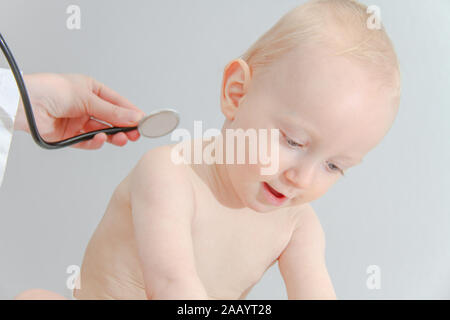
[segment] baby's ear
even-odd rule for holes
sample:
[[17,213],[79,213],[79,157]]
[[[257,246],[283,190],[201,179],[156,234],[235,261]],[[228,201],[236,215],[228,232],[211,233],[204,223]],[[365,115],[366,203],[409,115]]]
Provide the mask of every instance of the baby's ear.
[[221,108],[223,113],[228,120],[233,120],[238,107],[242,98],[247,92],[251,78],[250,66],[243,60],[239,58],[228,63],[224,70],[221,94]]

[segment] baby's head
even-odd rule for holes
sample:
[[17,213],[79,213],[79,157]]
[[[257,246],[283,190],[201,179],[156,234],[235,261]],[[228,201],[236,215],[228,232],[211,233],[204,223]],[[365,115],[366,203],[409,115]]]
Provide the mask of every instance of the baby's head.
[[[222,130],[229,129],[269,129],[278,128],[280,133],[279,152],[279,171],[273,175],[260,175],[260,164],[232,165],[226,165],[226,171],[234,191],[245,206],[260,212],[272,211],[280,206],[288,207],[310,202],[322,196],[349,168],[358,164],[365,155],[379,143],[391,127],[398,110],[400,95],[400,74],[397,58],[392,44],[383,27],[377,29],[369,28],[367,22],[370,16],[367,12],[367,7],[353,0],[313,0],[290,11],[267,32],[254,43],[245,54],[229,63],[224,71],[221,98],[221,107],[226,119]],[[282,204],[276,205],[270,203],[270,187],[287,197]]]

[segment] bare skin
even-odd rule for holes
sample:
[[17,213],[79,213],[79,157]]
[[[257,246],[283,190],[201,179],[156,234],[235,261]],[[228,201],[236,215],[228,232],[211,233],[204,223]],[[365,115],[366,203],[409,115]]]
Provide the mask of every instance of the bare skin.
[[[192,235],[193,249],[195,256],[195,268],[207,294],[203,299],[244,299],[252,288],[259,280],[267,269],[275,263],[287,245],[295,228],[299,225],[300,220],[318,222],[310,206],[294,207],[285,207],[262,214],[246,207],[238,208],[227,207],[216,183],[217,174],[214,166],[204,164],[196,165],[183,165],[183,171],[187,173],[195,192],[195,216],[190,227],[193,231]],[[79,299],[152,299],[146,288],[143,272],[144,262],[140,260],[133,221],[133,215],[130,198],[131,176],[137,171],[136,167],[118,186],[113,194],[105,213],[86,249],[81,271],[81,290],[74,290],[74,298]],[[59,295],[43,290],[30,290],[15,298],[20,299],[63,299]],[[152,158],[159,154],[170,164],[168,168],[174,169],[170,157],[170,145],[150,150]],[[166,175],[171,173],[158,171],[159,175]],[[321,228],[317,222],[314,227]],[[180,179],[187,178],[183,174]],[[172,199],[163,199],[168,202]]]
[[[223,206],[216,198],[209,186],[208,166],[195,166],[185,165],[195,189],[196,205],[195,218],[192,224],[193,234],[192,238],[196,260],[196,268],[210,299],[243,299],[252,287],[261,277],[268,267],[275,263],[288,241],[299,217],[299,213],[284,208],[266,215],[261,215],[247,208],[231,209]],[[130,179],[128,175],[116,189],[103,218],[87,247],[82,267],[81,290],[76,290],[74,296],[78,299],[147,299],[146,293],[136,245],[130,205]]]
[[[336,295],[325,265],[325,238],[317,216],[309,203],[320,197],[351,167],[359,163],[364,156],[379,143],[392,124],[396,113],[389,91],[362,66],[344,57],[331,56],[325,48],[303,48],[299,51],[294,50],[274,63],[265,73],[252,75],[247,64],[239,59],[228,64],[224,73],[221,97],[221,108],[226,119],[222,129],[275,128],[280,129],[279,171],[269,176],[260,175],[259,164],[229,165],[175,165],[170,159],[171,145],[150,150],[115,190],[105,214],[87,248],[81,272],[81,290],[76,290],[75,297],[79,299],[171,299],[176,298],[213,299],[243,299],[271,265],[277,261],[286,286],[288,299],[335,299]],[[288,198],[280,207],[269,201],[263,187],[265,182]]]

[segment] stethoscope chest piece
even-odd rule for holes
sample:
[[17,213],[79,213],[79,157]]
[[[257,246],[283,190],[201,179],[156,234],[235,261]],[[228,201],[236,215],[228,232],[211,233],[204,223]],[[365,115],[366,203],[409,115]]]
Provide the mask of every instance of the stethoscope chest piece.
[[169,109],[163,109],[155,111],[141,119],[138,125],[138,130],[141,135],[146,137],[153,138],[160,137],[168,134],[174,130],[178,126],[179,122],[179,118],[178,114],[175,110]]

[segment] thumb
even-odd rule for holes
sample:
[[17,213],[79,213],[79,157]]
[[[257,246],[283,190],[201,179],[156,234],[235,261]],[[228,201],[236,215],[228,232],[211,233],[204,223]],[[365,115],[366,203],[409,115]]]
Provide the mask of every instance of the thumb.
[[115,105],[107,101],[102,99],[97,96],[93,96],[89,108],[88,113],[92,116],[99,120],[107,122],[115,126],[130,126],[137,125],[139,121],[144,115],[142,112],[137,111]]

